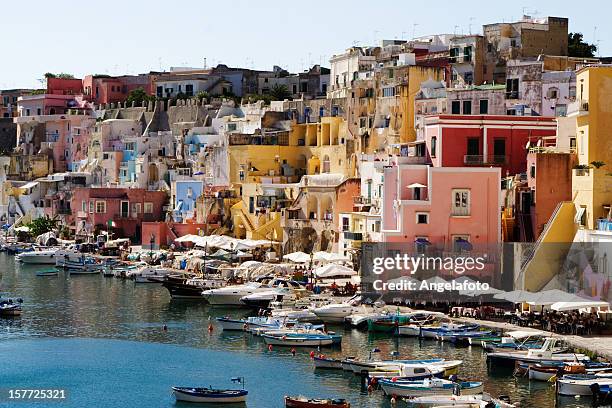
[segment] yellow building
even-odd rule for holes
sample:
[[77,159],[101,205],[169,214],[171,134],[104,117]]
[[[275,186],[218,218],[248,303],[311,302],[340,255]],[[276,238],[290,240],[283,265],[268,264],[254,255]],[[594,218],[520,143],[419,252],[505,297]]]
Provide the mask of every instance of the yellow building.
[[576,222],[588,229],[596,229],[597,219],[609,217],[612,200],[612,139],[609,134],[612,126],[612,66],[589,66],[577,72],[577,99],[570,114],[576,117],[576,131],[579,168],[573,170],[572,186],[574,201],[576,208]]
[[232,216],[235,235],[248,238],[282,240],[282,229],[280,225],[280,210],[291,204],[296,197],[297,185],[303,175],[328,173],[339,174],[349,177],[355,175],[356,157],[354,149],[354,141],[343,118],[337,117],[322,117],[320,122],[299,124],[293,123],[289,131],[274,131],[264,130],[263,135],[252,135],[234,134],[230,135],[229,155],[231,187],[242,200],[232,207]]

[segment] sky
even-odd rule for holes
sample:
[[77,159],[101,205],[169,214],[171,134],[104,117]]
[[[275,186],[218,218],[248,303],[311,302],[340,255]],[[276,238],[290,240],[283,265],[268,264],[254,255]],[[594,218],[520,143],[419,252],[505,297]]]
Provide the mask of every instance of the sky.
[[524,13],[535,17],[556,16],[569,18],[570,31],[583,33],[586,41],[600,44],[599,55],[612,56],[612,26],[609,21],[612,4],[605,0],[546,0],[515,2],[501,2],[494,0],[438,0],[434,2],[407,0],[323,0],[298,1],[262,0],[258,1],[238,0],[209,1],[185,0],[164,1],[152,0],[106,0],[102,2],[47,1],[32,0],[27,2],[10,1],[3,5],[0,19],[3,35],[0,57],[0,89],[41,87],[40,80],[46,72],[66,72],[81,78],[87,74],[104,74],[115,75],[144,73],[153,70],[167,70],[172,66],[202,67],[223,64],[258,69],[271,69],[275,64],[296,73],[318,63],[328,66],[331,55],[338,54],[353,45],[378,45],[382,39],[407,39],[430,34],[449,33],[482,33],[482,24],[517,21]]

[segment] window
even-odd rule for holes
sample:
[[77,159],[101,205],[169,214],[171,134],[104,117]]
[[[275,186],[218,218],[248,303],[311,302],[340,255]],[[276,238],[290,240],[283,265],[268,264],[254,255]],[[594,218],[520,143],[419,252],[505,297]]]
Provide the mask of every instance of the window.
[[492,44],[490,43],[488,43],[487,46],[487,52],[491,53],[493,50]]
[[142,204],[140,203],[134,203],[133,208],[133,214],[132,214],[135,219],[139,213],[140,214],[142,211]]
[[163,86],[157,86],[157,92],[156,92],[158,97],[163,97]]
[[451,215],[454,216],[470,216],[470,190],[466,189],[453,189],[452,192]]
[[565,117],[567,114],[567,105],[563,104],[557,104],[555,107],[555,116],[560,117]]
[[423,212],[419,213],[416,213],[416,223],[419,224],[428,224],[429,222],[429,213]]
[[383,97],[390,97],[395,96],[395,88],[393,87],[385,87],[387,88],[383,88]]
[[343,217],[342,220],[342,231],[349,231],[349,223],[350,221],[348,217]]
[[469,100],[465,100],[462,104],[463,110],[463,114],[466,115],[471,115],[472,113],[472,102]]
[[90,201],[89,204],[89,212],[93,214],[94,213],[94,209],[95,203],[94,201]]
[[239,179],[240,181],[244,181],[245,179],[245,174],[244,170],[239,170]]
[[83,200],[82,201],[82,210],[83,212],[87,212],[87,201]]
[[559,94],[559,89],[555,87],[552,87],[548,89],[547,94],[547,98],[552,99],[557,99]]
[[451,113],[454,114],[461,114],[461,102],[457,100],[451,102]]
[[97,213],[106,213],[106,202],[104,201],[96,201],[95,206],[96,204],[95,211]]
[[236,131],[237,127],[237,124],[235,123],[228,123],[228,130],[229,132],[234,131]]
[[463,61],[466,62],[470,62],[472,58],[472,47],[470,46],[465,46],[463,50]]
[[129,206],[129,201],[121,201],[120,205],[121,217],[124,218],[128,218],[129,216],[129,210],[130,204]]
[[468,138],[467,141],[467,155],[470,156],[476,156],[480,154],[480,150],[479,148],[480,142],[478,138]]
[[193,90],[193,86],[192,84],[188,84],[185,86],[185,90],[186,96],[190,97],[194,95]]
[[152,214],[153,212],[153,203],[151,202],[145,202],[144,205],[144,214]]
[[519,81],[518,77],[513,79],[507,79],[506,82],[506,97],[509,99],[518,99],[519,97]]
[[470,242],[470,236],[468,235],[452,235],[451,237],[453,245],[453,252],[458,253],[469,251],[472,249],[472,245]]
[[511,47],[516,47],[516,39],[511,39]]
[[431,152],[430,154],[432,158],[434,158],[436,157],[437,145],[437,137],[435,136],[434,135],[431,139]]
[[576,97],[576,87],[574,86],[570,86],[569,89],[569,97],[573,99],[577,98]]
[[488,113],[488,99],[481,99],[479,103],[479,113],[483,115],[489,114]]
[[457,61],[457,57],[459,56],[459,48],[457,47],[453,48],[452,47],[449,51],[449,62],[454,63]]

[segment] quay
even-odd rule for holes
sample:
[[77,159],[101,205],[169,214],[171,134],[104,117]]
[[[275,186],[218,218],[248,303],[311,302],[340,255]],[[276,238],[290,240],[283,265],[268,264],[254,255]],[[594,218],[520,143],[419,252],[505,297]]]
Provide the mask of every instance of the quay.
[[608,336],[592,336],[564,335],[534,328],[524,327],[509,323],[475,319],[466,317],[461,317],[457,318],[450,318],[454,321],[473,324],[479,324],[480,326],[505,331],[513,331],[517,330],[543,333],[547,336],[556,337],[562,337],[566,341],[568,345],[576,349],[576,351],[582,352],[588,355],[592,358],[596,357],[608,361],[612,361],[612,339]]

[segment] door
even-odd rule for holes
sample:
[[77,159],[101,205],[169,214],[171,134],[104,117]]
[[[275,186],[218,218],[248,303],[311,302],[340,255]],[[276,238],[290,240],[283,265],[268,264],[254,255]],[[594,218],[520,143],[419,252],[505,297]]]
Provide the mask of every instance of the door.
[[254,207],[255,209],[254,201],[254,197],[249,197],[249,213],[254,213]]
[[129,201],[121,201],[121,217],[124,218],[128,218],[129,216]]
[[470,156],[475,156],[479,155],[479,139],[477,138],[469,138],[467,141],[467,155]]

